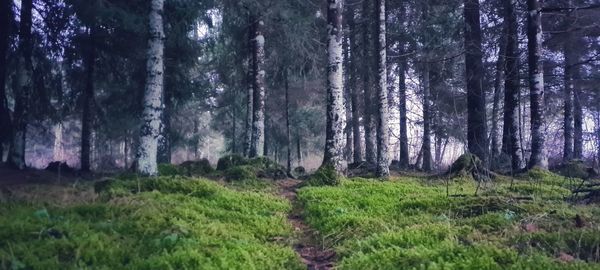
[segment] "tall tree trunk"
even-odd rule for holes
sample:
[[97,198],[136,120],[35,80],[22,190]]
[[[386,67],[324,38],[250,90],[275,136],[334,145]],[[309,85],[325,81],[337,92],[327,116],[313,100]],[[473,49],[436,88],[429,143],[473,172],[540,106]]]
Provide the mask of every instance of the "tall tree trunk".
[[375,58],[377,62],[377,72],[376,76],[377,86],[377,113],[377,165],[376,176],[385,178],[389,177],[389,155],[388,151],[389,139],[388,123],[389,117],[389,113],[387,75],[387,66],[386,62],[387,58],[386,48],[386,17],[385,0],[376,0],[376,11],[373,19],[377,22],[374,27],[377,38],[374,39],[376,53]]
[[[583,110],[581,100],[581,94],[582,90],[577,82],[580,77],[580,70],[578,66],[573,66],[573,75],[571,79],[573,86],[573,127],[574,125],[573,134],[574,134],[573,141],[573,159],[583,159]],[[576,59],[576,63],[581,60]]]
[[511,164],[513,172],[519,171],[521,162],[519,140],[519,128],[518,109],[519,91],[518,48],[517,18],[515,9],[516,5],[516,0],[505,1],[504,9],[505,13],[505,20],[507,24],[506,39],[507,45],[506,49],[505,82],[503,130],[502,144],[502,152],[511,157]]
[[468,147],[469,151],[477,156],[483,161],[487,161],[488,144],[487,139],[485,93],[483,89],[483,71],[481,41],[480,11],[479,0],[465,0],[464,5],[465,27],[465,59],[467,87],[468,117],[468,129],[467,133]]
[[542,58],[542,42],[541,5],[539,0],[527,0],[528,10],[527,32],[528,38],[528,52],[529,78],[531,121],[531,156],[529,162],[529,168],[536,166],[544,168],[548,168],[545,146],[545,138],[543,130],[544,120],[544,87]]
[[500,103],[503,91],[502,86],[504,79],[505,58],[506,50],[506,44],[507,24],[505,21],[503,24],[503,31],[500,38],[499,42],[498,57],[496,64],[495,76],[494,83],[494,94],[493,98],[492,119],[492,125],[490,137],[491,137],[491,161],[492,160],[500,155],[499,127],[499,123]]
[[[349,35],[345,35],[343,47],[344,47],[344,65],[346,72],[343,74],[345,75],[344,82],[344,99],[346,118],[348,124],[353,122],[352,113],[352,103],[351,98],[352,92],[350,82],[352,76],[353,76],[350,61],[349,31],[346,28],[345,32]],[[352,162],[354,149],[353,148],[353,125],[347,124],[345,130],[345,135],[346,139],[345,146],[345,157],[348,162]]]
[[32,77],[33,73],[32,52],[33,48],[32,39],[32,11],[33,5],[32,0],[22,0],[21,7],[19,38],[19,47],[17,69],[17,89],[15,89],[15,105],[13,117],[13,125],[12,144],[9,153],[8,161],[13,167],[23,170],[26,166],[25,159],[26,137],[29,105],[33,88]]
[[354,32],[356,29],[356,24],[354,18],[355,10],[348,4],[348,15],[346,18],[348,23],[350,59],[349,66],[347,71],[350,75],[348,84],[351,97],[351,116],[353,137],[352,135],[353,143],[353,162],[356,163],[363,161],[362,146],[362,137],[360,127],[360,115],[359,100],[360,90],[357,86],[358,71],[358,67],[357,63],[360,61],[358,55],[360,54],[357,44],[356,36]]
[[343,63],[342,40],[343,36],[342,21],[342,0],[328,0],[327,29],[327,43],[328,41],[327,54],[328,63],[327,70],[327,96],[326,139],[323,165],[332,165],[336,172],[340,174],[344,172],[346,168],[346,163],[344,157],[344,148],[345,140],[344,136],[345,118],[343,79]]
[[140,143],[137,154],[138,164],[138,172],[143,175],[158,175],[157,162],[158,139],[160,131],[163,107],[164,62],[163,56],[164,50],[164,41],[165,37],[163,27],[163,15],[164,0],[152,0],[149,18],[149,33],[147,55],[147,74],[146,85],[144,95],[144,105],[142,117],[143,121],[140,133]]
[[253,28],[254,32],[252,43],[253,45],[253,68],[254,73],[253,86],[253,111],[252,134],[252,140],[249,157],[253,157],[264,156],[265,132],[265,80],[266,72],[264,68],[265,58],[265,38],[263,34],[264,22],[259,14],[253,22],[254,26]]
[[400,60],[399,67],[399,111],[400,117],[399,121],[400,125],[399,132],[400,130],[400,137],[399,141],[400,145],[400,164],[403,168],[407,168],[409,164],[408,132],[407,121],[407,95],[406,78],[406,74],[407,64],[404,58]]
[[430,98],[430,84],[431,86],[430,77],[430,69],[429,64],[426,58],[423,64],[422,84],[423,96],[423,130],[422,163],[422,169],[427,172],[431,172],[433,168],[432,163],[431,140],[431,112],[430,108],[431,104]]
[[88,30],[88,39],[87,54],[85,59],[86,71],[86,83],[82,97],[82,112],[81,147],[81,152],[80,161],[81,171],[88,172],[90,171],[90,155],[91,143],[92,115],[92,110],[94,95],[94,74],[96,54],[95,49],[95,38],[96,26],[92,25]]
[[231,150],[233,154],[237,154],[238,153],[237,146],[237,122],[236,124],[237,116],[237,105],[236,98],[238,95],[238,91],[236,87],[232,92],[232,100],[233,104],[231,105],[232,109],[232,115],[231,119],[232,123],[232,136],[231,140],[232,148]]
[[4,147],[9,144],[11,137],[11,130],[12,130],[8,104],[6,93],[6,76],[7,58],[6,58],[9,46],[10,38],[10,25],[13,19],[12,8],[12,0],[0,0],[0,162],[3,162],[5,149]]
[[297,156],[298,166],[302,166],[303,162],[303,158],[301,146],[301,136],[298,134],[297,133],[296,140],[296,144]]
[[375,164],[377,160],[376,127],[372,102],[373,96],[371,77],[372,53],[371,55],[372,42],[372,38],[370,34],[370,30],[371,20],[369,15],[372,11],[370,1],[363,1],[363,8],[361,17],[363,30],[363,56],[362,54],[363,62],[363,70],[362,70],[364,94],[364,114],[363,118],[365,137],[365,155],[366,161],[372,164]]
[[252,41],[254,33],[253,28],[252,16],[249,16],[248,23],[248,56],[247,71],[246,94],[246,110],[245,129],[244,152],[244,156],[249,157],[252,143],[252,134],[253,112],[253,80],[254,76],[253,67],[253,50]]
[[292,171],[292,154],[293,148],[292,143],[290,123],[290,111],[289,88],[289,77],[288,70],[287,67],[284,71],[285,101],[285,109],[286,129],[287,151],[287,170],[288,176]]
[[157,162],[160,163],[171,164],[171,139],[170,135],[171,129],[171,91],[168,87],[164,87],[163,92],[163,109],[161,121],[160,135],[159,135],[158,139]]
[[[563,161],[571,161],[574,157],[574,148],[573,103],[574,83],[573,78],[574,74],[574,65],[576,61],[575,50],[573,46],[573,34],[570,28],[573,21],[572,13],[568,13],[566,17],[566,28],[563,45],[564,63],[564,109],[563,131],[564,133]],[[569,5],[571,5],[573,1],[568,1]]]

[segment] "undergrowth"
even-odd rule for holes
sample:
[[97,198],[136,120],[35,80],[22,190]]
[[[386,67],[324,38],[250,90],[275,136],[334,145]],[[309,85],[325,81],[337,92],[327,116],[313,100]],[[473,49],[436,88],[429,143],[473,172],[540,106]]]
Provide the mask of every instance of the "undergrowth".
[[[306,187],[300,190],[298,198],[305,210],[303,214],[308,223],[320,231],[324,244],[335,248],[339,256],[338,269],[600,269],[600,209],[587,206],[572,206],[562,201],[567,192],[559,178],[552,174],[544,174],[544,179],[505,181],[500,181],[489,187],[478,187],[474,181],[457,180],[446,183],[430,180],[402,178],[386,182],[374,181],[357,178],[343,181],[339,186],[321,187]],[[578,227],[576,217],[585,220],[585,225]],[[529,176],[538,177],[535,173]]]
[[101,194],[99,201],[92,203],[82,203],[61,207],[45,205],[37,202],[12,202],[0,205],[0,269],[303,269],[302,265],[294,252],[287,244],[272,239],[286,239],[293,233],[285,217],[291,206],[287,201],[263,192],[234,190],[206,180],[196,180],[180,177],[161,177],[159,178],[104,181],[95,187]]

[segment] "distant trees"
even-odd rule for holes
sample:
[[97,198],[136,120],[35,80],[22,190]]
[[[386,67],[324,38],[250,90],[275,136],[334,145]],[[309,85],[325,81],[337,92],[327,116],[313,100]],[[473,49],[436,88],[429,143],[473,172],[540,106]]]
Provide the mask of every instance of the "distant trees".
[[147,57],[147,74],[146,85],[144,93],[142,123],[140,134],[140,143],[137,154],[138,162],[138,173],[145,175],[158,175],[157,161],[158,141],[159,139],[163,108],[164,59],[163,58],[165,33],[164,35],[163,16],[164,0],[152,0],[148,24],[149,30]]

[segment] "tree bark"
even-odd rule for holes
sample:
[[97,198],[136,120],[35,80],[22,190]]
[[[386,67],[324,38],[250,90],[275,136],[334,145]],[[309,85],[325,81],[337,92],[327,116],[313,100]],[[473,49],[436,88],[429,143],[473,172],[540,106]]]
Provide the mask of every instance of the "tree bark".
[[12,1],[8,0],[0,0],[0,162],[3,162],[5,147],[11,141],[11,129],[12,131],[10,115],[6,93],[6,76],[7,60],[6,58],[9,46],[10,38],[10,25],[13,19],[12,8]]
[[[354,74],[353,74],[350,62],[350,56],[349,35],[350,33],[348,29],[345,29],[346,35],[345,34],[343,46],[344,50],[343,56],[344,56],[344,68],[346,72],[344,74],[345,78],[344,79],[344,99],[346,118],[348,124],[353,122],[352,113],[352,104],[351,97],[352,93],[350,81]],[[345,130],[346,143],[345,144],[345,157],[348,162],[351,162],[353,158],[354,147],[353,140],[353,125],[347,124]],[[349,12],[345,13],[348,14]]]
[[468,142],[468,150],[480,158],[485,163],[488,157],[488,147],[486,125],[487,120],[486,116],[485,93],[483,89],[483,71],[481,41],[480,10],[479,0],[465,0],[464,5],[465,29],[465,59],[467,88],[468,124],[467,138]]
[[547,168],[548,166],[545,147],[545,138],[543,130],[544,120],[544,85],[542,57],[542,40],[543,36],[541,18],[541,5],[539,0],[527,0],[528,12],[527,28],[528,42],[529,82],[530,95],[531,125],[531,155],[528,168],[538,167]]
[[157,163],[171,164],[171,139],[170,135],[171,129],[171,118],[170,120],[171,112],[171,91],[168,87],[164,87],[163,92],[163,110],[161,119],[161,123],[160,134],[158,138]]
[[[573,20],[571,13],[568,13],[566,17],[566,28],[563,47],[564,61],[564,107],[563,132],[564,139],[563,154],[563,161],[567,162],[574,158],[574,133],[573,104],[574,82],[573,82],[575,57],[575,49],[573,46],[573,34],[570,28]],[[570,0],[568,4],[572,4]]]
[[365,138],[365,155],[366,161],[372,164],[375,164],[377,160],[376,129],[376,123],[374,118],[373,105],[372,106],[373,93],[371,79],[371,73],[372,57],[371,52],[372,42],[372,38],[370,34],[370,28],[371,22],[369,14],[372,12],[371,9],[370,1],[363,1],[363,8],[361,17],[363,30],[363,56],[362,54],[363,62],[363,70],[362,70],[364,94],[364,114],[363,118]]
[[[583,109],[581,101],[581,94],[582,90],[577,82],[580,77],[580,70],[578,66],[573,66],[573,75],[571,79],[573,86],[573,127],[574,125],[573,134],[573,158],[579,160],[583,159]],[[577,63],[580,59],[576,59]]]
[[82,112],[81,147],[81,152],[80,161],[81,171],[88,172],[90,171],[90,157],[91,143],[92,115],[92,107],[94,96],[94,74],[96,54],[95,49],[95,38],[96,26],[92,25],[88,30],[88,39],[87,54],[85,59],[86,71],[86,83],[82,97]]
[[288,76],[289,76],[287,68],[284,70],[285,102],[285,109],[286,129],[287,151],[287,170],[288,176],[292,171],[292,154],[293,148],[292,143],[290,123],[290,111],[289,88],[289,80]]
[[160,132],[163,108],[164,108],[163,101],[164,65],[164,36],[163,16],[164,0],[152,0],[149,18],[149,33],[147,55],[147,74],[146,85],[144,95],[144,105],[142,119],[143,121],[140,133],[140,143],[137,154],[138,164],[138,174],[154,176],[158,174],[157,161],[158,139]]
[[15,105],[13,117],[13,125],[12,144],[9,153],[8,162],[14,167],[21,170],[26,167],[25,158],[26,136],[28,121],[28,115],[29,105],[33,88],[32,77],[33,73],[32,52],[33,48],[32,39],[32,11],[33,5],[32,0],[22,0],[21,7],[18,54],[17,73],[17,89],[15,89]]
[[327,54],[328,63],[327,72],[327,100],[326,139],[323,165],[332,165],[338,174],[342,174],[346,168],[346,162],[344,158],[344,148],[345,140],[344,136],[345,116],[343,80],[343,63],[342,40],[343,36],[342,21],[342,0],[328,0],[327,29],[327,43],[328,41]]
[[263,34],[264,22],[259,14],[254,21],[253,33],[254,33],[252,42],[253,46],[253,69],[254,73],[253,86],[253,107],[252,136],[252,140],[249,157],[256,157],[264,155],[265,134],[265,80],[266,72],[264,68],[265,58],[265,50],[264,46],[265,42],[265,38]]
[[506,50],[506,41],[507,25],[505,21],[503,24],[503,31],[499,40],[498,59],[496,63],[496,67],[494,85],[493,107],[492,110],[492,127],[490,136],[491,138],[491,157],[492,161],[500,155],[499,127],[499,123],[500,103],[503,91],[502,86],[504,79],[505,58]]
[[389,155],[388,151],[389,137],[388,125],[389,113],[387,75],[387,66],[386,61],[387,57],[386,48],[386,17],[385,0],[376,0],[376,11],[373,19],[377,22],[374,27],[377,38],[374,39],[376,53],[375,58],[377,62],[377,72],[376,76],[377,86],[377,113],[377,162],[376,177],[389,178]]
[[431,141],[431,129],[430,90],[430,69],[429,64],[425,58],[425,62],[423,65],[422,83],[423,83],[422,89],[423,91],[423,130],[422,163],[422,169],[427,172],[429,172],[433,170],[432,164]]
[[354,18],[354,10],[350,6],[347,18],[349,29],[349,33],[348,40],[349,38],[350,58],[348,72],[350,75],[348,84],[351,97],[351,112],[352,130],[353,134],[352,139],[353,147],[353,162],[356,163],[363,161],[362,144],[362,136],[360,128],[360,114],[359,101],[360,89],[356,86],[358,74],[357,65],[359,61],[359,49],[357,45],[356,34],[355,36],[356,24]]
[[407,101],[406,72],[407,64],[405,59],[401,59],[399,65],[399,102],[400,124],[400,137],[399,141],[400,145],[400,164],[403,168],[407,168],[409,164],[408,132],[407,121]]
[[244,152],[244,156],[249,157],[252,143],[252,134],[253,112],[253,80],[254,76],[253,67],[253,50],[252,41],[254,33],[253,28],[252,16],[249,16],[248,23],[248,54],[246,92],[246,110],[245,129]]
[[518,102],[519,98],[518,57],[518,43],[517,20],[515,8],[516,6],[516,0],[505,1],[504,11],[505,9],[505,20],[507,24],[506,40],[507,44],[506,51],[505,81],[503,131],[502,144],[502,152],[511,157],[511,164],[513,172],[520,170],[521,162],[519,140],[519,135]]

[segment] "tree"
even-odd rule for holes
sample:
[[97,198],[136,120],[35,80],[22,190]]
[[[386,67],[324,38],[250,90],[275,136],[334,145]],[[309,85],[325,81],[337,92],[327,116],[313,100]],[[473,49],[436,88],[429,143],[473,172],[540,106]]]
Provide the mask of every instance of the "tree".
[[259,14],[253,19],[253,47],[252,56],[253,60],[252,67],[254,77],[253,80],[253,105],[252,109],[253,113],[252,130],[252,140],[249,157],[263,156],[265,141],[265,82],[266,72],[264,68],[265,58],[265,38],[263,33],[264,22]]
[[363,49],[362,53],[363,65],[362,73],[364,94],[364,113],[363,118],[365,134],[365,157],[366,161],[372,164],[376,163],[377,159],[376,128],[376,124],[374,116],[372,100],[374,95],[373,95],[371,78],[372,54],[371,55],[372,39],[370,32],[371,20],[369,14],[372,12],[371,1],[363,1],[362,14],[361,13],[363,42],[362,45]]
[[431,95],[430,66],[426,59],[424,64],[423,62],[422,78],[423,104],[423,135],[422,156],[423,160],[422,165],[422,169],[427,172],[433,171],[432,159],[431,144]]
[[541,5],[539,0],[527,0],[528,12],[527,28],[528,44],[529,87],[530,91],[531,129],[531,155],[528,166],[530,168],[537,166],[543,168],[548,168],[545,146],[545,138],[543,129],[544,121],[544,78],[543,67],[541,59],[542,55],[542,38]]
[[3,162],[4,150],[4,146],[10,142],[11,132],[11,120],[9,116],[9,112],[8,101],[6,95],[6,81],[7,55],[10,43],[10,31],[12,20],[12,1],[8,0],[0,0],[0,162]]
[[253,32],[252,16],[248,16],[248,29],[247,33],[248,37],[247,41],[248,53],[247,73],[246,84],[246,112],[245,127],[244,150],[244,155],[249,158],[250,154],[250,151],[252,143],[252,136],[253,114],[253,80],[254,76],[253,67],[253,60],[252,53],[253,49],[252,42],[254,31]]
[[405,59],[401,59],[398,66],[399,84],[399,102],[400,126],[399,128],[400,136],[399,140],[400,144],[400,164],[403,168],[407,168],[409,164],[408,132],[407,121],[407,95],[406,76],[407,64]]
[[481,30],[480,21],[479,0],[465,0],[464,5],[465,29],[465,53],[466,79],[468,111],[468,125],[467,138],[469,151],[477,156],[484,162],[487,160],[488,145],[487,144],[486,116],[485,93],[483,89],[483,71],[481,41]]
[[163,16],[164,0],[152,0],[149,18],[149,31],[147,55],[147,76],[143,104],[144,105],[142,119],[143,121],[140,133],[140,144],[138,150],[138,173],[145,175],[158,175],[157,161],[158,139],[160,133],[163,105],[162,97],[163,93],[164,59],[163,60],[164,41]]
[[81,152],[80,156],[81,170],[88,173],[90,169],[91,131],[92,127],[92,106],[94,98],[94,71],[96,58],[95,39],[96,26],[94,24],[88,28],[88,38],[87,51],[85,59],[86,73],[86,82],[82,97],[82,116],[81,123],[82,121],[81,136]]
[[9,162],[13,167],[23,170],[26,166],[25,159],[26,135],[28,122],[29,106],[31,94],[33,90],[33,82],[32,78],[33,74],[32,51],[33,50],[32,35],[32,13],[33,5],[32,0],[23,0],[21,4],[21,13],[20,22],[17,73],[17,89],[15,89],[15,105],[13,117],[13,125],[12,144],[9,153]]
[[352,134],[353,154],[353,162],[356,163],[363,161],[362,146],[362,136],[360,128],[360,110],[359,101],[360,89],[356,86],[358,74],[359,52],[360,50],[357,45],[357,37],[355,32],[357,29],[355,19],[355,8],[351,5],[347,5],[347,14],[346,18],[348,25],[348,39],[350,54],[349,66],[347,70],[349,80],[348,84],[351,101],[351,121],[353,136]]
[[491,138],[491,160],[494,161],[500,154],[500,141],[498,140],[499,130],[499,124],[500,102],[503,92],[502,85],[504,81],[505,56],[506,52],[506,39],[507,23],[503,21],[502,26],[502,32],[500,36],[500,40],[498,42],[498,58],[496,62],[495,70],[494,87],[493,103],[492,114],[492,124],[490,136]]
[[386,17],[385,0],[375,0],[376,12],[374,12],[375,29],[374,33],[378,37],[374,39],[375,44],[374,45],[376,53],[375,57],[378,67],[376,76],[377,86],[377,113],[377,166],[376,175],[379,177],[389,177],[389,165],[388,148],[389,140],[388,123],[389,115],[388,110],[387,69],[386,60],[387,56],[386,51]]
[[518,60],[519,56],[518,51],[518,33],[517,18],[515,9],[516,5],[516,0],[505,1],[504,10],[504,18],[507,24],[506,39],[506,54],[505,59],[506,63],[504,72],[505,76],[504,111],[503,123],[502,152],[511,158],[511,165],[513,172],[520,170],[521,162],[519,140],[519,134],[518,105],[519,97]]
[[563,155],[563,161],[571,161],[574,157],[574,150],[573,146],[574,140],[573,112],[574,72],[576,60],[576,53],[572,43],[573,39],[573,34],[571,29],[569,29],[573,19],[570,13],[566,16],[566,25],[567,27],[564,39],[563,49],[564,61],[564,105],[563,134],[564,138]]
[[344,136],[345,116],[343,81],[343,54],[342,41],[343,37],[342,14],[342,0],[328,0],[327,25],[327,83],[326,134],[325,151],[323,165],[331,165],[340,175],[346,168],[346,163],[344,157],[344,144],[345,140]]

